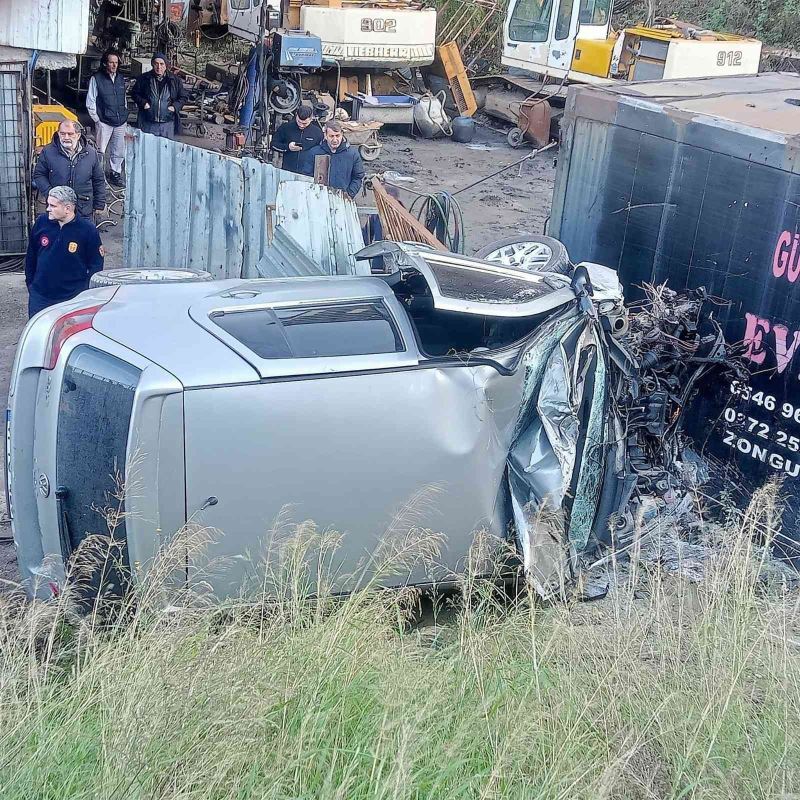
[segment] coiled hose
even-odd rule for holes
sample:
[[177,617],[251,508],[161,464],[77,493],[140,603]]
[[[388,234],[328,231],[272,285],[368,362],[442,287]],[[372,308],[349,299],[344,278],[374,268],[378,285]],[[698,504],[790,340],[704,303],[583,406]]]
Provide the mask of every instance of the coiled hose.
[[416,213],[418,219],[423,222],[428,230],[452,252],[464,254],[466,250],[466,238],[463,213],[457,199],[448,192],[440,192],[433,194],[421,195],[415,199],[410,208],[410,213]]

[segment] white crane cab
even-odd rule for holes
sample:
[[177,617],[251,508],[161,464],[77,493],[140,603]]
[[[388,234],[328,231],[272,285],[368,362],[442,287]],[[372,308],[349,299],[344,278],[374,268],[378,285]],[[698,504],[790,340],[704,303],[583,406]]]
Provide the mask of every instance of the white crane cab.
[[669,20],[651,27],[637,26],[618,31],[612,30],[612,0],[511,0],[504,26],[503,65],[551,78],[587,83],[605,83],[615,79],[648,80],[756,74],[760,65],[761,41],[699,29],[686,23]]

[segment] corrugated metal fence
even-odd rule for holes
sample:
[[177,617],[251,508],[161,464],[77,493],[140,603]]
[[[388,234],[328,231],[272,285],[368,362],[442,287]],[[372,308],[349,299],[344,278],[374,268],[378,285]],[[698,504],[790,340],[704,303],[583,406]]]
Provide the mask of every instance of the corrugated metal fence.
[[127,147],[126,162],[128,183],[123,233],[124,266],[132,267],[186,267],[206,270],[219,278],[246,277],[276,277],[313,274],[370,274],[367,262],[357,263],[352,255],[363,246],[356,205],[351,199],[313,183],[310,178],[283,171],[253,159],[238,159],[135,131]]

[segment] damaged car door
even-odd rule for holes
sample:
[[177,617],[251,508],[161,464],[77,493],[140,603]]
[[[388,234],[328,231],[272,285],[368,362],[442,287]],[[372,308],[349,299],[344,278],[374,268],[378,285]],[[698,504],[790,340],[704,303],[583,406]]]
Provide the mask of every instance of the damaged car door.
[[[431,356],[443,337],[430,332],[434,316],[448,329],[451,355],[466,360],[485,359],[502,367],[485,388],[491,405],[494,393],[504,391],[512,384],[516,411],[510,425],[502,431],[507,457],[507,505],[528,579],[539,594],[546,596],[559,592],[574,577],[576,557],[606,535],[610,518],[627,499],[624,439],[621,420],[612,407],[617,375],[630,371],[631,358],[616,340],[628,330],[622,290],[614,271],[595,264],[578,265],[571,278],[555,274],[525,272],[409,245],[378,244],[361,252],[362,257],[382,256],[397,295],[404,300],[423,347]],[[464,318],[486,329],[486,338],[476,346]],[[464,319],[447,325],[447,313],[463,315]]]
[[[222,597],[262,582],[274,565],[288,531],[306,520],[340,535],[338,546],[325,568],[335,591],[348,591],[376,579],[387,585],[451,582],[464,569],[474,537],[481,530],[495,535],[498,545],[508,537],[506,462],[518,419],[525,378],[521,360],[527,338],[556,309],[574,305],[575,295],[564,276],[543,277],[441,254],[438,262],[419,259],[397,280],[360,279],[328,281],[325,293],[304,291],[303,281],[253,283],[225,297],[209,297],[191,307],[191,318],[250,362],[261,378],[252,384],[201,388],[185,392],[187,512],[202,508],[201,522],[221,532],[189,570],[190,582],[208,581]],[[415,531],[435,543],[438,551],[407,566]],[[236,463],[236,470],[219,468],[224,463]],[[491,298],[481,296],[490,286]]]

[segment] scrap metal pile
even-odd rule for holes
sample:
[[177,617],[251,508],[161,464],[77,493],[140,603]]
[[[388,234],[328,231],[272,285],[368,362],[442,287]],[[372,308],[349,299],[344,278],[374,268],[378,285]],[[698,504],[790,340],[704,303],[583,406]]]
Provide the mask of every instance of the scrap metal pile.
[[[617,508],[608,515],[609,524],[605,530],[597,529],[597,549],[587,549],[582,556],[582,566],[588,570],[594,562],[609,560],[603,545],[612,547],[616,559],[635,544],[644,545],[650,535],[667,529],[676,539],[697,525],[698,516],[696,487],[708,479],[708,464],[693,450],[684,429],[687,411],[696,392],[714,393],[714,388],[747,376],[742,347],[727,343],[710,307],[713,301],[703,288],[678,293],[664,286],[644,285],[645,300],[628,306],[627,329],[619,341],[619,350],[612,344],[610,352],[617,369],[610,419],[622,434],[618,449],[622,460],[607,459],[606,470],[618,468],[617,480],[610,482],[616,491],[609,494],[607,484],[600,499]],[[596,519],[606,518],[601,512]]]

